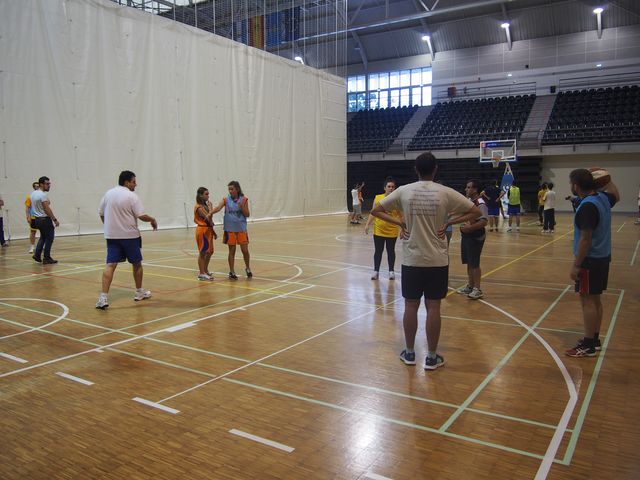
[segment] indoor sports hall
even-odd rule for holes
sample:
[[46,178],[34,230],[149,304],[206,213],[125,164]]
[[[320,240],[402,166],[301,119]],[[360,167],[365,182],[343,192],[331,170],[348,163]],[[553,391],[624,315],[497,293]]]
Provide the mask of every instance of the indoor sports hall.
[[[640,7],[633,1],[470,0],[261,2],[252,1],[0,0],[0,190],[3,245],[0,249],[0,479],[632,479],[640,477],[638,399],[640,288],[637,282],[640,244]],[[430,150],[438,160],[436,180],[463,194],[470,178],[502,190],[520,187],[522,212],[517,225],[500,213],[497,228],[487,232],[481,259],[483,296],[475,300],[459,293],[469,279],[461,258],[461,231],[455,224],[449,248],[448,294],[442,302],[442,330],[438,352],[447,359],[444,367],[426,371],[425,306],[420,305],[415,367],[397,358],[404,347],[402,277],[404,239],[396,241],[396,277],[391,279],[386,252],[375,280],[369,213],[389,176],[400,186],[416,182],[415,157]],[[571,279],[575,224],[569,180],[571,170],[592,167],[606,169],[621,195],[611,214],[611,258],[607,288],[602,294],[601,350],[586,359],[564,354],[584,335],[580,298]],[[107,252],[99,210],[104,193],[117,185],[121,170],[135,171],[135,193],[159,228],[141,219],[143,285],[151,294],[136,302],[132,263],[120,263],[110,286],[108,308],[96,308]],[[251,211],[247,224],[251,266],[247,272],[239,247],[234,259],[237,278],[230,278],[225,210],[211,214],[217,236],[206,279],[199,277],[196,190],[206,186],[213,204],[229,205],[231,180],[240,182]],[[35,253],[29,253],[32,183],[40,180],[57,225],[50,257],[37,258],[42,229],[36,233]],[[555,192],[555,226],[542,233],[538,194],[544,182]],[[361,185],[362,219],[354,211],[354,185]]]

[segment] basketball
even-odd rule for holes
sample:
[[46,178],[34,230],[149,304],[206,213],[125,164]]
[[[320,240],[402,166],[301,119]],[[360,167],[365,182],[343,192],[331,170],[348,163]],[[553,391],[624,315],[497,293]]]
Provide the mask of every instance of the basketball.
[[608,171],[600,167],[593,167],[588,169],[591,173],[597,190],[604,187],[611,182],[611,177]]

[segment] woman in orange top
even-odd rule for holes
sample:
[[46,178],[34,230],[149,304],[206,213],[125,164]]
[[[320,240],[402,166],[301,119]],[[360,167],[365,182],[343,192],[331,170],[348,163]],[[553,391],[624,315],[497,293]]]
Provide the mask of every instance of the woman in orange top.
[[212,217],[214,213],[212,206],[209,200],[209,191],[204,186],[197,189],[196,203],[194,210],[194,219],[196,226],[195,236],[199,251],[198,264],[199,270],[198,279],[203,281],[208,280],[213,280],[213,275],[208,270],[209,263],[214,250],[214,239],[218,238],[213,228],[213,221]]

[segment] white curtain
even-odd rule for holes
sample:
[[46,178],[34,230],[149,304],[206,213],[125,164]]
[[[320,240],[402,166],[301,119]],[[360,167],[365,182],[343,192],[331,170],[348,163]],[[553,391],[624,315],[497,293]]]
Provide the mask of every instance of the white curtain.
[[209,187],[213,202],[225,195],[228,181],[238,180],[249,200],[253,219],[345,212],[346,158],[345,83],[342,79],[229,40],[153,15],[104,0],[0,0],[0,191],[5,201],[5,223],[9,223],[13,238],[27,235],[23,201],[33,181],[44,174],[52,179],[51,205],[61,224],[58,234],[94,233],[103,231],[96,210],[103,192],[115,185],[120,170],[132,170],[137,174],[139,194],[149,214],[156,216],[161,227],[191,226],[195,191],[200,186]]

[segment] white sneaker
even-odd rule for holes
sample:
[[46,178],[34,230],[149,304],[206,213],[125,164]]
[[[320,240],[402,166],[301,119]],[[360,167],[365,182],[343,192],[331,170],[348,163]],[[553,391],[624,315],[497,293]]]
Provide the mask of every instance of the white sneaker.
[[540,232],[544,234],[550,233],[549,232],[549,230],[544,230],[544,229]]
[[474,289],[466,296],[471,299],[479,299],[483,297],[483,293],[480,289],[476,288],[472,288]]
[[33,254],[34,252],[34,247],[33,245],[31,246],[30,247],[28,251],[29,254]]
[[197,278],[201,281],[208,281],[212,280],[212,277],[207,274],[198,274]]
[[391,280],[395,280],[395,273],[394,271],[390,271],[389,274],[389,279]]
[[101,295],[96,303],[96,308],[99,309],[105,310],[109,305],[107,297]]
[[552,234],[556,232],[552,229],[553,230],[551,230],[548,232]]
[[379,272],[375,271],[374,271],[371,277],[371,280],[378,280],[379,276]]
[[462,288],[457,290],[457,293],[467,295],[471,293],[474,289],[468,284],[466,286]]
[[510,226],[507,230],[507,232],[512,232],[512,228]]
[[142,289],[136,289],[134,299],[134,301],[140,301],[146,299],[148,299],[152,297],[151,291]]
[[519,232],[520,231],[520,227],[516,227],[516,232]]

